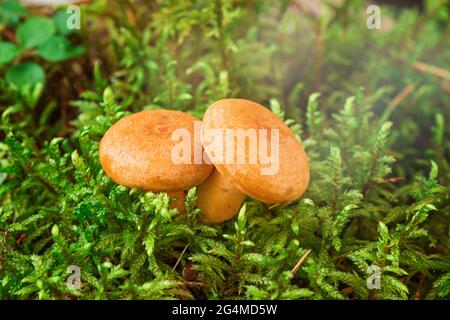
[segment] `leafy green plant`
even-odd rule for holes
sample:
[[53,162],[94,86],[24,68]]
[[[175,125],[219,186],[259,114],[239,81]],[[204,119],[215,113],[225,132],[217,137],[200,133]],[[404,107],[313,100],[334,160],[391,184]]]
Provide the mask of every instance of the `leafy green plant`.
[[0,22],[4,33],[8,35],[8,41],[0,41],[0,67],[6,70],[6,80],[11,87],[23,92],[40,91],[45,84],[45,72],[41,65],[33,61],[35,57],[39,58],[51,63],[61,62],[74,57],[82,55],[85,51],[83,47],[79,46],[75,46],[66,37],[72,32],[67,27],[67,13],[63,10],[56,13],[50,18],[32,15],[18,0],[9,0],[2,3],[1,7]]

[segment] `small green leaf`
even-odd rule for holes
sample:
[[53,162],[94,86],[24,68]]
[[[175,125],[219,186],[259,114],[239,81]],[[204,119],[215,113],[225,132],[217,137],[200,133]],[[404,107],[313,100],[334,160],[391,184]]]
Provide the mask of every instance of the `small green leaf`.
[[4,172],[0,172],[0,185],[3,184],[3,183],[6,179],[8,175],[6,175],[8,174]]
[[9,281],[9,277],[7,276],[5,276],[2,281],[1,283],[4,288],[8,283]]
[[431,161],[431,168],[429,176],[429,180],[437,180],[438,176],[439,168],[438,170],[438,165],[432,159]]
[[314,201],[308,198],[306,198],[301,201],[301,202],[312,207],[315,207],[315,205]]
[[45,43],[48,39],[52,37],[55,32],[55,25],[52,20],[42,17],[32,17],[26,21],[17,28],[17,35],[19,42],[23,47],[28,49],[37,47]]
[[274,99],[271,99],[270,102],[270,107],[273,113],[275,113],[280,119],[284,120],[285,116],[285,113],[280,104],[278,100]]
[[57,224],[56,224],[52,226],[51,231],[52,236],[58,236],[59,234],[59,228]]
[[244,204],[241,208],[238,214],[237,223],[238,231],[241,231],[245,229],[246,221],[247,221],[246,208],[246,204]]
[[18,49],[15,44],[8,42],[0,42],[0,66],[7,64],[14,60],[19,54],[20,51]]
[[27,62],[23,62],[13,66],[7,70],[6,74],[6,78],[9,83],[18,88],[22,89],[27,86],[34,87],[40,83],[43,85],[45,84],[45,73],[41,66],[35,63]]
[[103,100],[106,105],[113,105],[115,102],[114,94],[111,88],[109,87],[108,87],[104,90],[103,95]]
[[70,16],[70,14],[65,10],[60,10],[54,14],[52,18],[56,26],[58,32],[63,35],[67,35],[71,33],[72,33],[73,30],[69,29],[67,25],[67,22]]
[[4,23],[10,25],[16,25],[20,20],[20,18],[25,16],[27,12],[26,8],[23,6],[19,0],[10,0],[4,2],[0,4],[0,23]]
[[62,36],[57,35],[53,36],[38,48],[37,52],[41,56],[46,60],[50,62],[59,62],[81,55],[85,52],[84,48],[79,46],[73,47],[69,40],[68,40]]

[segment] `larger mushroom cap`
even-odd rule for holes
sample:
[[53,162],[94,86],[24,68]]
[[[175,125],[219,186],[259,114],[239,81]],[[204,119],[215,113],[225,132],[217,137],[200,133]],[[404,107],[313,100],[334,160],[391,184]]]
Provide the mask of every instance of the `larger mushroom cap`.
[[[194,128],[194,123],[199,120],[192,116],[183,112],[168,110],[147,110],[127,116],[115,123],[105,134],[100,143],[99,157],[102,167],[110,178],[119,184],[129,187],[133,187],[156,192],[168,192],[186,190],[200,183],[209,176],[214,167],[205,163],[195,163],[194,154],[201,148],[199,138],[194,136],[199,134]],[[172,138],[172,134],[177,128],[190,133],[190,141],[183,141],[189,145],[192,160],[188,163],[179,163],[173,161],[172,152],[181,141]]]
[[[245,163],[234,161],[213,162],[217,170],[235,186],[240,192],[265,203],[277,203],[293,201],[303,194],[309,184],[309,165],[307,157],[299,141],[286,124],[277,116],[268,109],[254,102],[242,99],[225,99],[216,102],[207,109],[202,124],[202,141],[206,154],[212,159],[217,156],[214,150],[218,150],[226,144],[226,133],[223,139],[217,139],[217,135],[209,134],[209,129],[219,129],[224,132],[228,129],[241,129],[241,136],[248,129],[254,129],[258,137],[262,142],[266,141],[269,155],[277,149],[271,150],[271,130],[276,129],[279,135],[279,153],[274,155],[274,160],[278,162],[278,170],[272,174],[262,174],[262,169],[270,166],[259,161],[250,163],[250,150],[248,139],[246,145]],[[234,152],[239,155],[237,138],[235,144]],[[260,133],[259,129],[267,129],[265,136]],[[262,144],[258,143],[257,148],[260,153]],[[231,150],[226,147],[225,153],[229,154]]]

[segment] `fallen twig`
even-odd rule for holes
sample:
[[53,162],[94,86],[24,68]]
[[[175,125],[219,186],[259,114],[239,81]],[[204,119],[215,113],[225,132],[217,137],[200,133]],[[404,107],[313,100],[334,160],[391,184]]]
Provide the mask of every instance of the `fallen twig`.
[[181,260],[182,257],[186,251],[189,245],[188,243],[183,250],[181,254],[176,263],[172,269],[172,271],[173,273],[176,269],[178,265]]
[[291,273],[294,274],[298,271],[302,264],[306,259],[311,252],[313,250],[309,249],[298,261],[294,267],[292,268]]
[[429,64],[418,61],[413,64],[414,69],[420,72],[425,73],[429,73],[444,79],[448,81],[450,81],[450,72],[439,67],[434,66]]

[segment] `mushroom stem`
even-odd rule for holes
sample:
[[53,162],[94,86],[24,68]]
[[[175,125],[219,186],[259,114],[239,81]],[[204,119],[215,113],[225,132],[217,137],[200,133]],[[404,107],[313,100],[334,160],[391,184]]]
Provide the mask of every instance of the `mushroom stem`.
[[206,224],[215,224],[223,222],[235,216],[242,204],[245,198],[245,194],[244,194],[233,186],[230,181],[216,170],[214,170],[212,174],[199,187],[198,192],[197,207],[203,210],[202,211],[199,216],[200,221]]
[[172,209],[177,209],[179,213],[184,213],[185,211],[184,201],[186,198],[186,196],[185,191],[175,191],[173,192],[167,192],[167,194],[171,199],[175,199],[175,201],[171,202],[169,206]]

